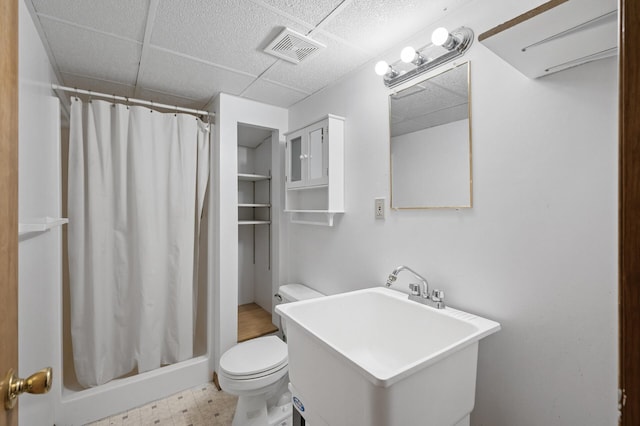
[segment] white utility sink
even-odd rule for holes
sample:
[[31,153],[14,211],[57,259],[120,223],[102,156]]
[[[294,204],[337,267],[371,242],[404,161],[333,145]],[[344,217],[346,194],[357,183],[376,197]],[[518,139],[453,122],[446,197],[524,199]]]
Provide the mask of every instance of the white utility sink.
[[321,425],[339,426],[354,425],[385,426],[406,425],[450,426],[467,424],[474,405],[478,340],[501,329],[496,322],[450,308],[437,309],[409,300],[407,294],[380,287],[361,290],[276,306],[276,311],[286,321],[289,358],[289,373],[294,403],[305,419],[314,426]]

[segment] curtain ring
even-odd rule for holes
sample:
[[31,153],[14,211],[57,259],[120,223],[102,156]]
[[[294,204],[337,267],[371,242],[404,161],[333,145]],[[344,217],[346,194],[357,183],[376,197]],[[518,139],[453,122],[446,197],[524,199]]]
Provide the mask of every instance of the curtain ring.
[[152,110],[153,106],[153,102],[151,99],[150,104],[151,104],[150,113],[153,113],[153,108]]
[[129,102],[130,102],[128,97],[125,97],[126,107],[128,111],[129,109]]
[[114,94],[112,94],[113,98],[113,102],[112,107],[115,108],[116,106],[116,95]]
[[178,107],[176,104],[175,106],[175,111],[174,116],[178,117],[177,116],[178,111]]

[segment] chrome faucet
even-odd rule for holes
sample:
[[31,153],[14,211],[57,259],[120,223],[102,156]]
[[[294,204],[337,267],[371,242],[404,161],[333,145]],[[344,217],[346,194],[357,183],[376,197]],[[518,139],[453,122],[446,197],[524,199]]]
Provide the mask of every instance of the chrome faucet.
[[[410,268],[404,265],[396,267],[388,277],[386,284],[387,287],[390,287],[396,280],[399,273],[405,270],[413,274],[421,283],[422,289],[421,293],[425,298],[429,293],[428,283],[426,279],[416,272]],[[413,294],[413,289],[410,284],[410,289],[412,289]],[[418,284],[412,284],[416,286]]]
[[399,273],[405,270],[413,274],[421,283],[413,283],[409,284],[410,294],[408,299],[440,309],[445,308],[444,297],[444,292],[436,289],[430,292],[427,280],[422,276],[407,266],[401,265],[394,269],[387,279],[386,283],[386,287],[390,287],[397,279]]

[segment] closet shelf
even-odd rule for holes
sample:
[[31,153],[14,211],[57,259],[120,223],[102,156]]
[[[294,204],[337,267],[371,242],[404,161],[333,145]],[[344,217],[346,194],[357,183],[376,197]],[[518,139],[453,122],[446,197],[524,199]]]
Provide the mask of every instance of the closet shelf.
[[63,225],[68,223],[68,218],[60,218],[45,217],[39,218],[28,219],[24,221],[19,223],[18,229],[19,235],[35,232],[44,232],[56,227]]
[[271,207],[271,204],[267,203],[242,203],[237,205],[239,206],[237,207],[250,207],[248,208],[257,207]]
[[267,225],[271,223],[271,221],[267,220],[239,220],[238,223],[238,225],[263,225],[263,224]]
[[270,180],[271,176],[266,175],[254,174],[249,174],[239,173],[238,176],[238,180],[243,181],[255,181]]

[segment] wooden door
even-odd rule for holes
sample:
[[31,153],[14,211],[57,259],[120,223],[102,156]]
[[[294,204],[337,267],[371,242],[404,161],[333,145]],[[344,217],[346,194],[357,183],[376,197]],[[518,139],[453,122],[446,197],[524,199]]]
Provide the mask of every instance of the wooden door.
[[[17,277],[18,265],[18,114],[18,0],[0,0],[0,179],[0,330],[0,381],[4,381],[5,376],[11,367],[17,372],[18,364],[18,281]],[[4,411],[4,395],[0,394],[0,426],[18,426],[18,406],[10,411]]]

